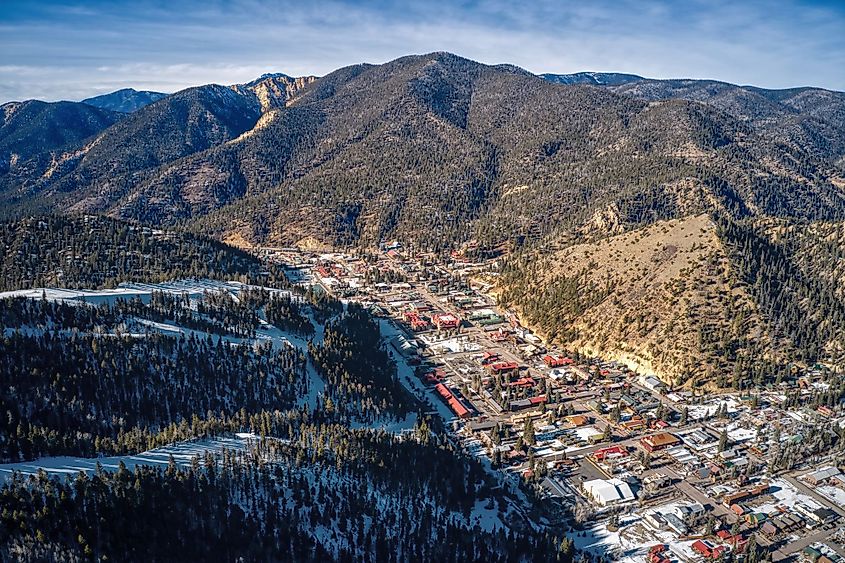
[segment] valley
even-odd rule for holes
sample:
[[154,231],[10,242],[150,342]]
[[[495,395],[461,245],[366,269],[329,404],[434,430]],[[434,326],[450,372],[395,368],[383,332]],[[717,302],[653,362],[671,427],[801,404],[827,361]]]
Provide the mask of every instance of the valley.
[[845,555],[845,164],[844,93],[818,88],[766,89],[709,80],[658,80],[625,73],[534,74],[514,65],[484,64],[443,51],[339,68],[322,76],[268,73],[242,83],[198,85],[169,94],[125,88],[78,102],[8,102],[0,117],[0,560],[50,561],[557,561],[562,563],[837,560]]

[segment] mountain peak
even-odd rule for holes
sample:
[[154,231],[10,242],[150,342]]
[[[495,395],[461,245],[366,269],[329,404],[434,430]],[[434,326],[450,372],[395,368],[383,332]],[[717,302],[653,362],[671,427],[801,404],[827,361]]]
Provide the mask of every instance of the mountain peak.
[[265,73],[253,81],[243,84],[238,84],[231,86],[232,90],[241,94],[251,93],[257,97],[263,112],[276,107],[285,107],[292,98],[303,88],[317,79],[315,76],[293,77],[283,73]]
[[81,103],[100,108],[123,113],[131,113],[145,106],[155,102],[167,96],[169,94],[151,91],[139,91],[132,88],[124,88],[109,93],[85,99]]

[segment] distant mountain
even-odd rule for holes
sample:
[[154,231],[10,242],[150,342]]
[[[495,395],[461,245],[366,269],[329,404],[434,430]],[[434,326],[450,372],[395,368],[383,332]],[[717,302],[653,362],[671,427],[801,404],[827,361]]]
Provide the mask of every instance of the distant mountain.
[[682,99],[704,103],[727,113],[743,122],[750,124],[754,129],[772,139],[791,144],[813,153],[816,157],[831,161],[845,171],[845,93],[809,87],[778,90],[736,85],[719,81],[686,79],[656,80],[627,75],[592,73],[578,73],[573,75],[543,75],[548,81],[567,84],[591,84],[608,88],[612,91],[648,101]]
[[131,88],[128,88],[82,100],[82,103],[101,108],[124,113],[131,113],[145,106],[155,102],[167,96],[168,94],[150,91],[137,91]]
[[645,80],[643,77],[637,75],[620,73],[584,72],[580,72],[572,74],[554,74],[546,73],[539,76],[550,82],[569,85],[578,84],[600,85],[604,86],[613,85],[618,85]]
[[80,103],[68,102],[49,103],[35,100],[20,102],[10,102],[0,106],[0,174],[6,173],[42,153],[60,149],[76,144],[114,124],[122,118],[121,114]]

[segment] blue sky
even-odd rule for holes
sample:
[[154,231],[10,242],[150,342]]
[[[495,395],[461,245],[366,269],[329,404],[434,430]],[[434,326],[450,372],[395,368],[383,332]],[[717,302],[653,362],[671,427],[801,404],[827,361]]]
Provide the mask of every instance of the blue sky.
[[774,88],[808,85],[845,90],[845,2],[731,0],[554,1],[484,0],[457,2],[388,1],[274,2],[255,0],[88,1],[49,0],[31,1],[0,0],[0,101],[31,98],[75,100],[124,87],[170,92],[192,85],[214,82],[227,84],[248,81],[265,72],[321,75],[342,66],[362,62],[381,63],[407,54],[446,50],[486,63],[513,63],[534,72],[620,71],[660,78],[680,77],[709,78]]

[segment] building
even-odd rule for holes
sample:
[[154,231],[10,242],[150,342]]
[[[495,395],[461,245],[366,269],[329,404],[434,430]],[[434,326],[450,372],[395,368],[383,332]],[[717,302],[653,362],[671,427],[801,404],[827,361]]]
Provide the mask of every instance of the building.
[[625,458],[629,455],[625,447],[620,445],[616,445],[594,451],[592,455],[595,460],[599,462],[607,460],[615,460]]
[[573,359],[563,356],[544,355],[543,359],[544,363],[551,368],[558,368],[575,363]]
[[435,387],[435,389],[438,394],[455,414],[459,418],[468,418],[471,414],[470,412],[458,398],[454,396],[447,386],[439,382]]
[[432,316],[432,323],[439,329],[454,329],[458,328],[461,322],[459,318],[454,315],[447,313],[439,313]]
[[512,372],[518,370],[519,366],[516,362],[495,362],[488,366],[491,373],[496,375],[501,374]]
[[808,483],[814,486],[817,486],[830,479],[840,475],[838,468],[831,466],[823,467],[805,475],[804,478]]
[[600,506],[607,506],[631,501],[636,498],[629,485],[622,480],[613,478],[608,480],[598,479],[584,482],[582,486],[585,492]]
[[680,444],[681,440],[675,436],[669,433],[661,433],[654,435],[641,438],[640,443],[644,450],[651,453],[671,448]]
[[418,349],[416,343],[405,338],[402,334],[396,336],[392,339],[392,343],[395,349],[404,357],[408,358],[416,354]]
[[667,390],[667,386],[659,379],[653,376],[645,376],[641,377],[640,381],[643,386],[652,391],[659,393],[663,393]]

